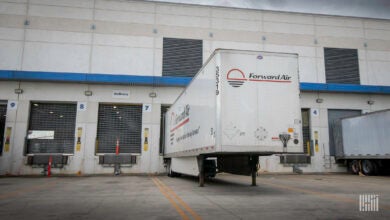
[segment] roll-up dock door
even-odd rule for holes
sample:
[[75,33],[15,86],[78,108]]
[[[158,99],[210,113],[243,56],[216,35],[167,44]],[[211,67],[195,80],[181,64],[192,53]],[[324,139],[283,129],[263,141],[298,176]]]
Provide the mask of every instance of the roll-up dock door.
[[108,154],[116,152],[116,143],[119,139],[119,153],[132,153],[136,154],[141,153],[141,143],[142,121],[142,105],[131,105],[109,104],[100,104],[99,107],[96,146],[96,153],[101,154]]
[[31,103],[29,124],[27,138],[27,154],[74,154],[75,138],[75,130],[77,107],[76,103],[49,103],[33,102]]
[[5,124],[6,120],[7,104],[6,102],[2,103],[0,100],[0,155],[2,155],[3,151],[4,142],[5,138]]

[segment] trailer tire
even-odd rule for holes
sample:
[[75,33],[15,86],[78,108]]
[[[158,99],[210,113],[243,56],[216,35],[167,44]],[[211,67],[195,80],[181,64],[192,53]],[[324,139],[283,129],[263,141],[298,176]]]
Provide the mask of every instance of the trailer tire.
[[358,160],[351,160],[353,161],[349,161],[349,171],[353,174],[358,174],[359,172],[359,164]]
[[375,175],[377,172],[377,166],[375,162],[371,160],[363,160],[362,163],[362,172],[366,175]]

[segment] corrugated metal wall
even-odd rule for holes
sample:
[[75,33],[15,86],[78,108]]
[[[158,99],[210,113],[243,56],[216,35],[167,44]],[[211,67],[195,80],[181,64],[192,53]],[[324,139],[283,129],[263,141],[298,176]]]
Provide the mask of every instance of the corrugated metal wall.
[[357,49],[328,48],[324,48],[325,67],[326,75],[326,83],[335,83],[356,84],[360,84],[359,69],[358,53]]
[[203,50],[202,40],[187,39],[169,38],[163,38],[163,62],[162,75],[165,76],[193,77],[199,70],[202,66],[203,58],[202,52]]
[[100,104],[98,115],[97,143],[96,149],[97,153],[115,153],[116,149],[116,141],[119,139],[120,153],[141,153],[141,142],[142,120],[142,105],[128,105],[106,104]]
[[76,121],[77,105],[72,103],[46,103],[32,102],[31,104],[29,126],[29,134],[32,131],[54,131],[54,139],[43,139],[48,137],[27,140],[27,153],[39,154],[42,153],[73,153],[75,144],[75,127]]

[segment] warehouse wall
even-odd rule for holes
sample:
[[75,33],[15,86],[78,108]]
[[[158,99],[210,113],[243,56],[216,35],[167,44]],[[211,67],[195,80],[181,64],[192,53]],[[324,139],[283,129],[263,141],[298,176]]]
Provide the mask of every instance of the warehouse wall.
[[[73,155],[69,157],[69,164],[62,169],[53,169],[53,173],[72,174],[113,173],[113,167],[106,168],[98,164],[98,157],[95,153],[95,144],[97,127],[99,103],[143,104],[152,104],[152,112],[143,112],[142,117],[142,124],[143,128],[149,128],[149,148],[141,152],[137,157],[137,164],[130,168],[122,168],[122,173],[152,173],[165,171],[162,165],[162,159],[159,155],[160,110],[161,103],[172,103],[182,89],[180,88],[154,88],[153,91],[160,95],[155,98],[150,98],[149,94],[153,89],[149,87],[137,87],[118,85],[92,85],[61,83],[25,82],[20,83],[20,87],[24,90],[23,94],[17,95],[13,94],[13,90],[19,83],[1,81],[0,86],[1,90],[0,95],[0,100],[9,99],[13,101],[17,101],[17,109],[7,109],[7,116],[6,127],[12,127],[11,147],[8,152],[4,152],[0,159],[0,174],[13,174],[17,175],[26,174],[40,174],[42,169],[25,165],[27,157],[25,157],[25,142],[27,135],[30,111],[30,102],[38,100],[42,102],[71,102],[75,103],[80,102],[86,103],[87,106],[85,111],[77,111],[76,122],[76,128],[81,127],[83,131],[81,139],[81,151],[75,151]],[[130,91],[130,97],[127,99],[116,99],[112,97],[112,90],[126,90]],[[93,91],[93,96],[87,96],[83,94],[85,90]]]
[[0,7],[0,69],[98,73],[144,75],[161,75],[162,49],[162,37],[204,39],[204,60],[216,48],[248,49],[298,53],[300,57],[300,77],[302,82],[325,82],[323,47],[357,48],[359,52],[359,60],[361,84],[374,85],[390,85],[390,77],[387,71],[390,67],[390,21],[382,20],[274,12],[193,6],[135,1],[116,1],[92,0],[70,1],[58,0],[54,1],[40,0],[0,0]]
[[[203,40],[203,61],[217,48],[258,50],[299,53],[300,82],[325,83],[324,47],[349,48],[358,49],[360,82],[365,85],[390,85],[390,21],[383,20],[250,10],[132,1],[84,0],[0,0],[0,70],[40,71],[45,72],[91,73],[162,76],[162,43],[164,37],[199,39]],[[77,114],[77,125],[85,128],[83,145],[86,151],[74,154],[70,167],[58,172],[69,173],[98,173],[113,171],[97,165],[97,158],[93,153],[96,130],[96,114],[99,102],[117,102],[111,98],[111,90],[125,88],[131,90],[132,97],[124,103],[153,103],[153,113],[143,113],[143,126],[150,126],[153,149],[158,148],[160,104],[171,104],[183,88],[173,88],[107,85],[92,85],[57,83],[0,81],[0,100],[18,101],[19,105],[17,110],[7,110],[7,126],[14,127],[10,153],[4,153],[0,158],[0,173],[27,174],[40,172],[23,165],[25,158],[22,154],[27,128],[29,101],[87,101],[89,111]],[[312,131],[318,130],[320,135],[320,151],[314,155],[312,165],[307,168],[313,171],[339,170],[335,164],[330,168],[324,165],[329,154],[328,139],[327,109],[358,109],[369,111],[390,108],[389,95],[333,94],[304,93],[301,100],[302,108],[315,108],[320,110],[320,115],[316,118],[311,117]],[[140,163],[125,172],[160,172],[164,170],[161,163],[161,158],[154,152],[141,154]],[[279,165],[277,156],[262,159],[262,167],[269,171],[279,171],[292,170]],[[22,88],[25,92],[19,96],[14,93],[14,88]],[[82,94],[86,90],[92,90],[94,95],[88,98]],[[152,91],[157,91],[157,99],[151,99],[148,95]],[[319,104],[314,101],[319,97],[324,98],[324,103]],[[367,105],[368,98],[376,101],[374,105]]]

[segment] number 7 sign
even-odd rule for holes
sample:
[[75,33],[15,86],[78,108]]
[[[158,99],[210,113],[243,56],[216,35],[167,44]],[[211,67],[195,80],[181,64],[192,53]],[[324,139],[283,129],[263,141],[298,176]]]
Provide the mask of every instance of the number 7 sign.
[[152,110],[152,105],[150,104],[144,104],[143,107],[143,111],[146,112],[151,112]]

